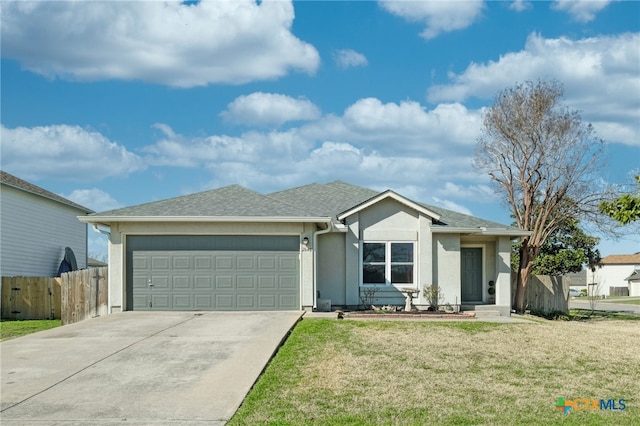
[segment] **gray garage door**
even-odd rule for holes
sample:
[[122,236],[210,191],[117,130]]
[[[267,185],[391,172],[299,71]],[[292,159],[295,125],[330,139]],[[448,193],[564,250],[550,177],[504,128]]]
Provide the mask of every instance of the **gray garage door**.
[[[128,255],[130,260],[128,274],[128,306],[134,310],[294,310],[300,308],[299,272],[299,252],[291,250],[298,247],[298,237],[232,237],[173,237],[139,236],[133,239],[128,238]],[[161,250],[170,246],[180,250]]]

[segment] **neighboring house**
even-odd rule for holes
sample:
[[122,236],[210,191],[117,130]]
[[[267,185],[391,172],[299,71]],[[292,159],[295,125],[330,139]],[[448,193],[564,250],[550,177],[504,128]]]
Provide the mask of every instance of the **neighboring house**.
[[78,268],[86,268],[87,256],[87,225],[78,221],[77,217],[93,211],[64,198],[3,171],[0,172],[0,276],[37,276],[52,277],[56,275],[61,262],[65,255],[65,248],[70,247],[75,254]]
[[96,259],[91,257],[88,257],[87,260],[87,267],[90,268],[96,268],[105,267],[109,265],[107,263]]
[[611,295],[611,287],[629,287],[631,277],[633,281],[633,275],[635,270],[640,269],[640,253],[635,254],[619,255],[611,255],[607,256],[601,260],[601,266],[597,268],[595,272],[588,271],[587,282],[589,289],[589,294],[593,293],[595,294],[607,296]]
[[563,284],[567,285],[571,288],[580,291],[584,290],[585,292],[587,289],[587,271],[588,270],[584,269],[579,272],[569,273],[562,276]]
[[634,270],[634,271],[630,276],[625,279],[628,283],[629,289],[629,296],[637,297],[640,296],[640,266]]
[[353,308],[360,305],[365,289],[377,289],[374,303],[404,305],[405,297],[401,290],[409,287],[419,292],[414,304],[425,306],[427,302],[422,293],[423,288],[432,284],[439,286],[447,304],[492,304],[504,315],[509,315],[511,306],[510,259],[512,240],[529,233],[516,228],[416,202],[390,190],[379,192],[338,181],[326,184],[313,184],[264,195],[236,185],[160,201],[89,215],[80,219],[109,234],[109,312],[124,310],[282,310],[316,309],[319,299],[334,306]]

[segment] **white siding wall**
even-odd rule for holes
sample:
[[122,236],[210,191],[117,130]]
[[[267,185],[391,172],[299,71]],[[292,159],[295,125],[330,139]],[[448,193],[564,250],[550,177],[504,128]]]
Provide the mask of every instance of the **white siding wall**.
[[[640,268],[640,265],[635,265],[631,264],[621,265],[616,264],[612,265],[605,264],[593,273],[589,269],[587,272],[587,287],[590,295],[594,288],[598,295],[610,296],[609,287],[628,287],[628,281],[624,280],[631,275],[636,268]],[[592,283],[597,283],[596,286],[588,285]]]
[[84,213],[65,205],[3,185],[0,194],[0,216],[1,220],[0,231],[0,276],[42,276],[51,277],[55,275],[64,256],[65,247],[71,247],[74,252],[79,268],[85,268],[87,255],[87,226],[76,218]]
[[449,304],[461,303],[461,266],[460,249],[461,247],[459,234],[434,234],[433,239],[433,250],[434,254],[433,269],[434,269],[433,284],[437,285],[442,291],[444,296],[444,303],[451,303]]

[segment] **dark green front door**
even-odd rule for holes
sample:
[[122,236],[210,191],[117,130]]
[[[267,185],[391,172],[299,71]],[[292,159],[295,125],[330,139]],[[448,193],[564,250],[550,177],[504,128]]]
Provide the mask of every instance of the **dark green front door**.
[[482,302],[482,248],[461,248],[461,276],[462,298],[462,302]]

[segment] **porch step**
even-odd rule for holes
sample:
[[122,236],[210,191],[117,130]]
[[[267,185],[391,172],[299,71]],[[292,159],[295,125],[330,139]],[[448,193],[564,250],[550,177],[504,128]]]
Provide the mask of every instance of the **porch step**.
[[464,312],[474,312],[476,317],[477,318],[481,318],[501,316],[500,310],[496,309],[495,305],[471,304],[463,304],[460,309]]
[[477,318],[497,317],[501,316],[500,312],[496,310],[481,310],[469,311],[463,310],[463,313],[474,312],[476,318]]

